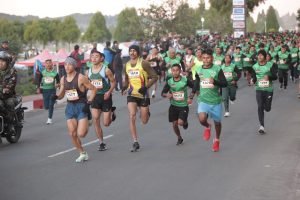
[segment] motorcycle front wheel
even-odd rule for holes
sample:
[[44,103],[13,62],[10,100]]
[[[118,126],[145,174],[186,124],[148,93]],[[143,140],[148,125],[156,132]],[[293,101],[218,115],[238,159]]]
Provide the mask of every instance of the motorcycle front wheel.
[[15,126],[15,133],[14,135],[10,134],[6,136],[6,140],[10,143],[17,143],[21,135],[22,129],[22,127]]

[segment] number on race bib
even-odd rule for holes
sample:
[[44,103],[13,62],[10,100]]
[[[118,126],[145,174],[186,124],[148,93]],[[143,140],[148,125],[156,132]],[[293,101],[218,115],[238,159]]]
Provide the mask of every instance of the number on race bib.
[[174,92],[173,95],[173,99],[176,101],[184,101],[185,98],[184,93],[183,91],[178,91],[180,92]]
[[250,60],[250,58],[246,57],[248,58],[244,58],[244,61],[249,62]]
[[79,99],[79,97],[76,89],[72,89],[70,90],[66,90],[66,94],[68,102],[69,101],[74,101]]
[[92,84],[98,89],[102,89],[103,88],[103,84],[102,79],[97,79],[99,80],[92,80]]
[[215,63],[217,65],[221,65],[221,61],[220,60],[216,60]]
[[240,60],[240,58],[235,58],[235,62],[239,62]]
[[128,71],[128,74],[129,78],[139,78],[140,76],[140,71],[138,70],[132,70]]
[[46,84],[50,84],[54,82],[54,78],[52,77],[45,77],[44,80]]
[[281,64],[285,64],[284,60],[280,60],[279,63]]
[[214,85],[209,82],[209,79],[204,79],[206,80],[202,80],[201,83],[200,82],[202,88],[214,88]]
[[231,79],[232,77],[232,72],[224,72],[224,75],[226,79]]
[[297,57],[297,53],[294,53],[291,55],[292,57],[293,58]]
[[258,86],[262,88],[266,88],[269,87],[270,84],[269,81],[264,80],[261,80],[258,82]]

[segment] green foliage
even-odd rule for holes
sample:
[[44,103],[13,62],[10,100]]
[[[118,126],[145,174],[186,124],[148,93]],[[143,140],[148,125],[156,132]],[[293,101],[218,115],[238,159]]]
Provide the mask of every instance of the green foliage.
[[114,38],[119,41],[129,41],[135,39],[139,39],[137,40],[143,39],[144,35],[139,16],[138,16],[136,11],[135,8],[126,8],[120,13],[118,17],[118,21],[114,35]]
[[[182,35],[183,36],[188,36],[195,33],[196,29],[197,20],[195,20],[196,16],[196,13],[194,9],[190,8],[188,4],[187,3],[183,3],[185,4],[180,5],[177,10],[173,21],[174,27],[174,31],[177,33]],[[198,15],[198,19],[200,18]]]
[[8,40],[10,43],[10,49],[12,53],[17,54],[19,53],[22,47],[23,39],[24,28],[24,24],[21,23],[17,21],[12,21],[12,22],[5,19],[0,19],[0,41],[4,40]]
[[70,48],[70,43],[74,43],[77,42],[80,36],[80,31],[78,27],[74,18],[70,16],[67,16],[63,21],[61,25],[61,39],[63,42],[67,42],[69,45]]
[[256,30],[256,25],[253,18],[250,16],[246,18],[246,24],[247,32],[255,32]]
[[88,28],[84,35],[83,40],[90,42],[102,42],[106,40],[111,40],[111,34],[107,27],[106,26],[106,22],[104,17],[101,12],[96,12],[98,13],[95,13],[90,21]]
[[261,33],[265,32],[265,28],[266,16],[263,10],[262,13],[259,13],[257,18],[256,27],[256,32]]
[[270,6],[268,9],[266,17],[266,27],[268,32],[274,32],[274,30],[277,32],[280,26],[279,27],[279,22],[278,22],[275,9],[274,10],[273,6]]
[[17,74],[18,76],[18,82],[16,86],[16,92],[17,94],[25,96],[35,94],[36,92],[36,86],[33,82],[33,77],[28,74],[28,70],[18,70]]
[[[218,11],[224,8],[225,7],[229,8],[232,7],[232,0],[209,0],[209,1],[211,5],[211,7],[212,7],[218,10]],[[247,1],[246,5],[247,4],[248,11],[252,12],[254,8],[255,7],[259,5],[260,3],[264,3],[266,1],[264,0],[247,0],[246,3]]]

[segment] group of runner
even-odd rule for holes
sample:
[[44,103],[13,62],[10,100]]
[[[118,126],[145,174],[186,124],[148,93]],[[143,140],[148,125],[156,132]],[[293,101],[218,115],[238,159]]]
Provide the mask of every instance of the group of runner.
[[[194,96],[197,95],[197,111],[200,124],[204,127],[203,134],[203,140],[209,140],[211,136],[211,124],[207,118],[213,119],[216,132],[212,145],[212,151],[217,152],[220,148],[220,139],[222,124],[223,102],[225,109],[225,117],[230,117],[229,104],[235,102],[239,79],[244,75],[249,86],[255,85],[258,110],[259,126],[258,133],[265,134],[264,112],[270,112],[273,95],[273,81],[279,77],[280,89],[287,89],[289,70],[292,82],[296,82],[299,76],[300,44],[300,36],[294,33],[277,33],[266,35],[254,35],[250,38],[242,38],[233,40],[227,39],[207,39],[194,47],[190,46],[179,49],[171,47],[166,50],[161,48],[159,44],[153,45],[148,55],[147,51],[143,52],[139,46],[133,45],[129,47],[130,60],[125,65],[125,78],[121,94],[127,95],[127,104],[129,115],[129,126],[133,142],[131,151],[134,152],[140,149],[136,127],[136,117],[139,110],[142,124],[147,124],[150,117],[150,98],[155,98],[157,94],[158,83],[165,81],[161,96],[170,100],[169,115],[169,120],[177,137],[177,145],[181,145],[183,141],[179,127],[188,128],[188,120],[189,106],[193,101]],[[66,115],[68,131],[76,148],[80,154],[75,162],[82,162],[88,160],[88,155],[81,145],[81,139],[87,135],[89,124],[88,120],[90,112],[96,134],[99,140],[99,151],[106,151],[106,145],[103,140],[103,132],[100,125],[100,120],[102,116],[104,126],[109,126],[116,117],[112,99],[112,94],[115,87],[115,79],[112,72],[104,61],[102,53],[94,49],[91,53],[92,66],[85,75],[75,72],[76,60],[69,56],[65,62],[66,75],[56,82],[57,76],[51,67],[46,67],[40,80],[42,88],[51,90],[46,98],[53,101],[67,97]],[[53,112],[52,108],[46,124],[52,123],[51,118]],[[59,86],[59,94],[52,93]]]

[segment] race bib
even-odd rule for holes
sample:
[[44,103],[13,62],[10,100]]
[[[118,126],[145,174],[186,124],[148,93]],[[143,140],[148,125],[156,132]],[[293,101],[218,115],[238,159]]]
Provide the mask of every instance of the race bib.
[[226,79],[231,79],[232,77],[232,72],[224,72],[224,77],[225,75]]
[[157,62],[151,62],[150,65],[152,67],[156,67],[157,66]]
[[45,76],[44,81],[46,84],[50,84],[54,82],[54,78],[52,77],[46,77]]
[[178,91],[180,92],[174,92],[173,95],[173,99],[176,101],[184,101],[185,97],[185,96],[183,91]]
[[132,70],[128,71],[128,77],[131,78],[139,78],[140,76],[140,71],[138,70]]
[[240,58],[235,58],[235,62],[239,62],[240,60]]
[[280,60],[279,63],[281,64],[285,64],[285,61],[284,60]]
[[74,101],[79,99],[79,97],[76,89],[72,89],[70,90],[66,90],[66,96],[68,101]]
[[202,83],[200,83],[202,88],[214,88],[214,85],[209,82],[209,79],[205,79],[200,82]]
[[215,63],[217,65],[221,65],[222,62],[220,60],[216,60]]
[[102,79],[97,79],[99,80],[92,80],[92,84],[98,89],[102,89],[103,88],[103,84]]
[[293,53],[292,55],[291,53],[291,57],[294,58],[298,56],[297,53]]
[[264,80],[260,80],[258,83],[258,86],[262,88],[266,88],[270,86],[270,85],[269,81]]
[[243,59],[245,60],[243,61],[249,62],[250,60],[251,59],[247,57]]

